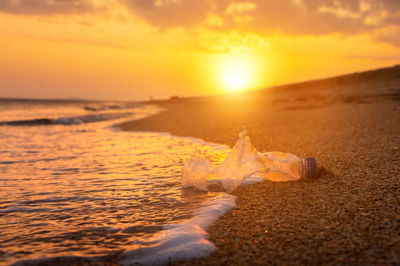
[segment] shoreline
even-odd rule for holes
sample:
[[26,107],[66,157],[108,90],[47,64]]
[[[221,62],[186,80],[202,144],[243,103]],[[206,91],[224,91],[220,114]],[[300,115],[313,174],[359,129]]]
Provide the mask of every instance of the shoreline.
[[315,156],[319,167],[319,178],[309,181],[277,182],[265,182],[239,188],[232,193],[237,197],[237,207],[229,211],[209,228],[210,239],[218,248],[210,257],[175,263],[184,265],[235,264],[340,264],[344,263],[365,264],[383,264],[400,263],[400,198],[399,191],[400,161],[400,137],[399,78],[392,79],[375,77],[364,82],[345,84],[323,84],[300,90],[265,91],[245,94],[241,96],[170,100],[158,104],[167,111],[148,118],[121,124],[122,130],[168,132],[177,136],[188,136],[215,143],[234,145],[242,126],[246,126],[253,144],[260,152],[275,151],[290,152],[300,157]]

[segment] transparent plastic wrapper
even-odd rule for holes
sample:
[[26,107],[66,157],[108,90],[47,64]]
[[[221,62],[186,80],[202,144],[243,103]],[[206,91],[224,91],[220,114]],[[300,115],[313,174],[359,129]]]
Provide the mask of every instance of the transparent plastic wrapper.
[[201,190],[207,191],[210,185],[218,184],[226,191],[230,193],[243,183],[244,180],[253,176],[260,176],[263,180],[280,181],[287,181],[300,179],[304,173],[304,160],[290,153],[272,152],[260,153],[251,143],[250,139],[246,134],[246,130],[240,133],[239,138],[226,159],[219,165],[215,165],[203,158],[195,157],[185,162],[182,173],[183,177],[182,183],[183,187],[195,187]]

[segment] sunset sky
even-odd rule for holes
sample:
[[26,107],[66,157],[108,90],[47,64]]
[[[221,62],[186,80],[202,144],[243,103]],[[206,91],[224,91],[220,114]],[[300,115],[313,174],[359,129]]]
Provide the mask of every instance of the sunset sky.
[[164,98],[174,95],[187,96],[211,95],[246,89],[254,89],[394,65],[400,63],[400,0],[264,0],[242,1],[214,0],[0,0],[0,97],[47,98],[75,98],[137,100]]

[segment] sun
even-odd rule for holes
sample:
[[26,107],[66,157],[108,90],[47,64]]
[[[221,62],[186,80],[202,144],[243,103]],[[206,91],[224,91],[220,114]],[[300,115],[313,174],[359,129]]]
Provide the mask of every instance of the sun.
[[247,60],[242,59],[238,59],[234,58],[236,59],[231,59],[227,60],[222,64],[221,69],[221,82],[224,87],[229,91],[234,92],[241,91],[247,89],[251,86],[251,66]]

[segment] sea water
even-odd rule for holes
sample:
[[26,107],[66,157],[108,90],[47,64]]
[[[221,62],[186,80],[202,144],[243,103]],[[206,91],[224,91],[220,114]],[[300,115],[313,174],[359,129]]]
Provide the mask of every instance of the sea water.
[[167,133],[137,132],[124,132],[113,126],[124,121],[139,119],[162,112],[159,107],[132,103],[109,102],[24,100],[0,100],[0,264],[58,257],[113,258],[122,263],[157,263],[182,258],[207,255],[215,248],[208,240],[204,229],[226,210],[234,206],[234,197],[221,192],[204,193],[194,189],[182,189],[182,163],[193,156],[203,157],[217,164],[225,159],[230,149],[226,146],[209,143],[196,139],[176,137]]

